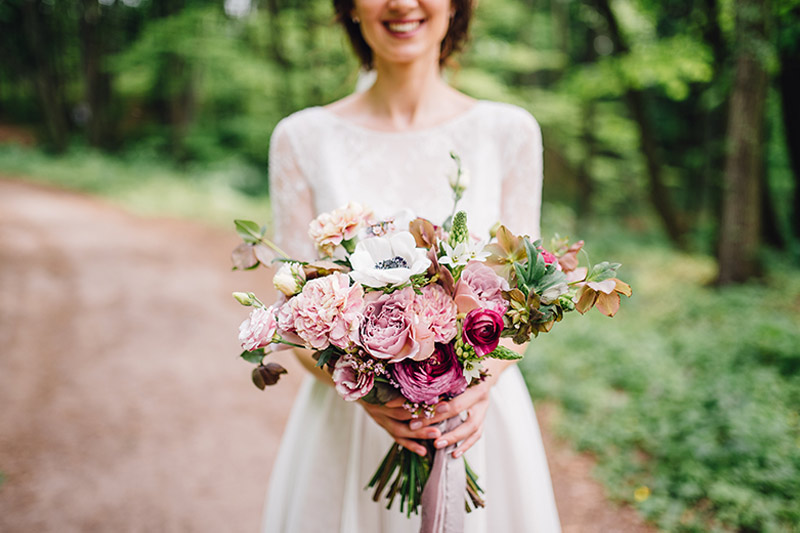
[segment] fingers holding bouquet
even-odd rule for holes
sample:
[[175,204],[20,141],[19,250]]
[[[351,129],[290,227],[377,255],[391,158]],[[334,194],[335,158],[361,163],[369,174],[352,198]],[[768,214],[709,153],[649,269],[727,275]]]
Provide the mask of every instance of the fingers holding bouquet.
[[412,452],[422,457],[427,454],[427,447],[420,443],[421,440],[430,439],[436,439],[441,436],[441,432],[438,428],[418,426],[412,429],[408,422],[412,417],[412,413],[403,407],[404,400],[399,397],[383,405],[361,402],[364,409],[375,422],[390,434],[397,443]]

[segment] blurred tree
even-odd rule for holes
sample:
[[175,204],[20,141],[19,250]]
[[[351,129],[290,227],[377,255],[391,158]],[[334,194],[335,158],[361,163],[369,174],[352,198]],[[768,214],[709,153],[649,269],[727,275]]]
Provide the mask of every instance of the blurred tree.
[[45,137],[48,143],[57,151],[62,151],[66,148],[68,131],[68,108],[65,96],[65,81],[59,54],[66,44],[60,25],[74,20],[70,7],[64,0],[47,2],[40,0],[15,0],[10,6],[21,10],[21,23],[24,39],[21,44],[24,60],[20,65],[23,73],[33,84],[43,120]]
[[85,82],[85,103],[87,111],[87,139],[91,145],[98,147],[109,147],[112,143],[111,127],[113,126],[110,107],[112,95],[112,77],[105,67],[105,61],[112,32],[116,29],[110,26],[107,13],[110,8],[106,6],[101,6],[98,0],[81,0],[80,4],[79,29],[82,59]]
[[743,283],[760,273],[759,263],[761,188],[763,169],[763,146],[764,114],[768,77],[765,65],[767,2],[760,0],[739,0],[736,5],[736,33],[737,41],[735,78],[731,98],[728,129],[728,154],[725,169],[726,187],[723,200],[723,209],[718,256],[719,266],[718,284]]
[[[659,152],[659,145],[651,119],[646,108],[645,96],[643,92],[630,87],[625,90],[625,101],[638,127],[642,153],[646,161],[646,167],[649,180],[650,199],[656,211],[660,217],[667,234],[674,244],[681,248],[685,247],[685,228],[663,179],[661,156]],[[613,45],[615,53],[622,54],[627,54],[630,50],[622,35],[615,15],[608,0],[594,0],[594,4],[606,23],[608,35]]]
[[791,227],[795,238],[800,240],[800,0],[776,0],[776,23],[777,45],[780,70],[777,79],[782,102],[783,113],[782,114],[787,146],[787,151],[794,178],[794,189]]

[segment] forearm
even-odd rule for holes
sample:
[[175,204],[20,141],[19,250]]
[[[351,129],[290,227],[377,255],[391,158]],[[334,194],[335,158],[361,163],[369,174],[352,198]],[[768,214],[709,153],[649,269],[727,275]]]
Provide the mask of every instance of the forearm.
[[[488,383],[493,386],[505,370],[518,362],[515,360],[485,359],[483,365],[489,372],[489,376],[487,379]],[[529,344],[517,345],[511,339],[503,338],[500,343],[505,347],[517,352],[523,355]]]

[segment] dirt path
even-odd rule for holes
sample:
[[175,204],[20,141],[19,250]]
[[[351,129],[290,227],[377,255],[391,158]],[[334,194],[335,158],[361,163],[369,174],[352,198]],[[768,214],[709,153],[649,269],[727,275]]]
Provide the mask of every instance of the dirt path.
[[[138,531],[257,532],[266,484],[281,434],[302,371],[292,359],[282,360],[291,371],[283,386],[262,393],[248,383],[248,365],[236,360],[235,328],[246,312],[229,297],[234,289],[253,288],[263,295],[270,291],[266,273],[230,273],[227,253],[237,242],[236,235],[187,222],[139,218],[86,196],[0,179],[0,472],[0,532]],[[546,410],[542,415],[553,477],[565,532],[647,531],[630,510],[620,511],[607,503],[599,486],[588,477],[592,463],[551,438],[546,426],[551,414]]]

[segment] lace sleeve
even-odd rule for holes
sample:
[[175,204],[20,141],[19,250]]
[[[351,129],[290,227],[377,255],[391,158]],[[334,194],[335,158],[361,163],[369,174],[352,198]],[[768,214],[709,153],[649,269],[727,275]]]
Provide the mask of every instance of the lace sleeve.
[[278,124],[272,134],[269,153],[269,176],[272,219],[272,233],[276,244],[292,257],[299,260],[312,260],[315,256],[313,246],[307,232],[309,223],[315,217],[312,191],[306,177],[300,168],[297,154],[292,144],[285,119]]
[[515,234],[527,234],[533,239],[540,238],[540,218],[543,171],[543,151],[540,127],[534,118],[525,111],[522,123],[513,129],[516,142],[510,143],[508,155],[509,166],[502,182],[501,221]]

